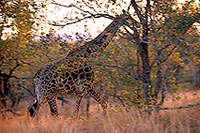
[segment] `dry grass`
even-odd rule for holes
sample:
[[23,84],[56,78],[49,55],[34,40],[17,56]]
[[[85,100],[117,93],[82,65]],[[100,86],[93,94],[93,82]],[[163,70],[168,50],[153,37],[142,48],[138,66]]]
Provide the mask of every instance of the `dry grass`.
[[[104,117],[102,110],[95,105],[91,107],[91,114],[89,119],[86,119],[84,113],[81,114],[81,119],[76,121],[71,118],[72,110],[69,106],[59,107],[60,117],[56,119],[49,115],[49,109],[46,104],[44,107],[40,109],[39,114],[33,120],[28,119],[27,115],[21,116],[12,116],[10,113],[6,119],[0,119],[0,132],[3,133],[17,132],[22,133],[30,133],[34,132],[41,133],[56,132],[60,133],[64,132],[69,133],[78,133],[82,132],[89,133],[87,132],[95,133],[93,132],[102,133],[135,133],[200,133],[200,108],[199,106],[187,109],[175,110],[161,111],[157,114],[154,114],[148,117],[141,116],[137,112],[133,110],[128,113],[120,110],[116,108],[108,109],[107,113],[107,117]],[[181,96],[183,98],[180,100],[173,100],[170,98],[165,102],[164,106],[179,106],[193,103],[200,102],[199,97],[199,92],[195,95],[190,92]],[[21,112],[25,110],[24,105],[20,105],[22,106]]]

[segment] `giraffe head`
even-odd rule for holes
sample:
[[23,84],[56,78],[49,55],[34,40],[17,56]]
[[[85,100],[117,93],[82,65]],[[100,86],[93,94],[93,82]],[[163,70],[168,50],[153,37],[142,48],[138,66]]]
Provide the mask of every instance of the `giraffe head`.
[[116,16],[116,21],[122,25],[124,24],[125,25],[130,25],[128,26],[134,25],[138,25],[139,24],[136,20],[131,17],[131,16],[127,11],[123,10],[122,11],[123,13],[119,15]]

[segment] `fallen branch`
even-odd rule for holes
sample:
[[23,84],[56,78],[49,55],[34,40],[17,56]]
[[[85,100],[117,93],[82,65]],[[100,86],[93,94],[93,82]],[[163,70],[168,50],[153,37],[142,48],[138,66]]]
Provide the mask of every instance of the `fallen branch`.
[[200,102],[198,102],[198,103],[186,105],[185,106],[173,107],[157,108],[156,110],[158,111],[163,110],[171,110],[180,109],[194,107],[200,105]]
[[57,99],[60,100],[65,103],[71,105],[72,103],[64,98],[65,97],[59,96],[57,96]]
[[1,109],[0,112],[10,112],[14,114],[16,116],[23,116],[23,114],[20,114],[16,112],[11,109],[7,108],[3,109]]

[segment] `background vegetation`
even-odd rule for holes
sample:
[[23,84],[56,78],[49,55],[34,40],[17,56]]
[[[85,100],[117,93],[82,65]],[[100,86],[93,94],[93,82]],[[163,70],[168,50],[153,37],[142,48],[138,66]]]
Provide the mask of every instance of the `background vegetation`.
[[[51,131],[55,128],[50,129],[43,127],[47,124],[52,125],[54,120],[47,115],[49,109],[45,104],[39,114],[40,125],[35,121],[26,121],[26,115],[15,117],[11,115],[20,115],[24,113],[34,97],[32,85],[32,78],[37,71],[42,67],[62,59],[70,49],[79,45],[83,42],[93,38],[87,29],[91,26],[79,22],[86,22],[91,19],[96,23],[98,18],[103,18],[112,20],[117,14],[121,14],[123,8],[132,18],[132,25],[128,25],[121,27],[119,31],[108,48],[91,61],[94,66],[96,80],[95,85],[96,90],[102,94],[108,101],[110,106],[108,110],[109,117],[105,118],[100,113],[97,106],[86,95],[85,100],[82,104],[83,107],[82,112],[87,114],[82,114],[83,119],[77,122],[70,119],[70,109],[73,104],[73,96],[69,96],[64,98],[59,96],[62,101],[69,104],[60,107],[61,115],[62,118],[56,122],[56,130],[69,131],[65,123],[69,124],[71,132],[99,130],[103,127],[104,132],[127,132],[131,131],[140,132],[146,131],[153,132],[157,132],[161,131],[165,132],[182,131],[194,132],[199,131],[198,107],[186,109],[180,111],[179,109],[191,107],[199,105],[198,96],[200,85],[200,42],[199,25],[200,11],[198,1],[190,0],[181,3],[175,0],[151,0],[139,1],[132,0],[128,1],[106,0],[108,1],[86,0],[81,0],[73,1],[67,5],[58,1],[53,1],[25,0],[2,0],[0,3],[1,8],[0,13],[0,112],[3,119],[6,119],[10,126],[25,124],[19,131],[29,130],[30,132],[41,131]],[[62,20],[49,22],[51,28],[47,34],[43,26],[43,22],[47,22],[45,14],[46,8],[50,4],[55,5],[55,13],[61,7],[66,9],[66,14]],[[68,26],[66,25],[85,27],[86,34],[77,33],[73,36],[69,35],[56,35],[53,28]],[[124,121],[124,125],[119,125],[118,120],[116,117]],[[5,124],[1,124],[3,131],[8,132]],[[166,112],[161,110],[167,110],[174,109],[176,110]],[[50,124],[45,122],[48,118]],[[69,114],[63,112],[68,110]],[[147,117],[146,112],[151,115]],[[10,119],[16,120],[11,122]],[[86,116],[91,118],[86,119]]]

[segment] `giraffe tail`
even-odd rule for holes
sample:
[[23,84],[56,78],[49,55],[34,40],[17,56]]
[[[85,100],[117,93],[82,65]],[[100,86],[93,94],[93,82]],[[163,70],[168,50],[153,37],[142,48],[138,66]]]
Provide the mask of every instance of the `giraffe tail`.
[[38,105],[39,105],[37,100],[28,108],[28,112],[29,112],[31,117],[34,117],[35,115],[36,109],[37,111]]
[[95,99],[100,105],[101,103],[101,106],[105,109],[106,109],[108,105],[107,104],[106,100],[102,97],[93,89],[90,89],[87,91],[89,95]]

